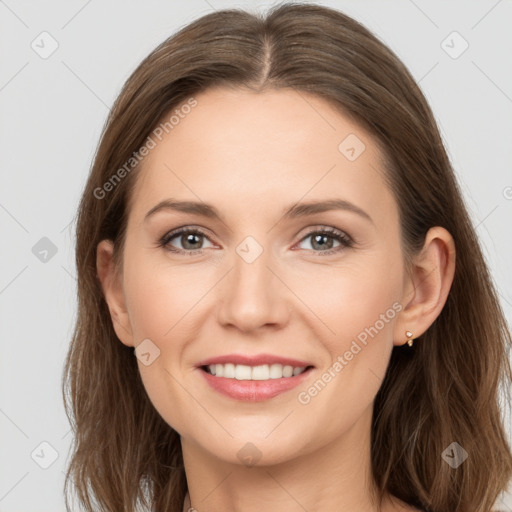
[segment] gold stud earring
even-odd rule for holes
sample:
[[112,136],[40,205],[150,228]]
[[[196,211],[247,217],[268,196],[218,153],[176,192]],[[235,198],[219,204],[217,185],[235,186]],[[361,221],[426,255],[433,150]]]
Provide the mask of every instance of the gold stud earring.
[[405,334],[409,338],[407,342],[407,343],[411,348],[413,345],[413,333],[407,330]]

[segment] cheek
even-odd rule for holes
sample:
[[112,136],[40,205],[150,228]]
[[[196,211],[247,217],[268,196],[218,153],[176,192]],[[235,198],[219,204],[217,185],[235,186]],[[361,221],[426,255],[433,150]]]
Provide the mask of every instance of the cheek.
[[[309,418],[323,418],[324,436],[334,438],[351,424],[370,406],[381,385],[384,378],[393,346],[393,326],[401,306],[395,299],[400,296],[401,271],[398,266],[383,265],[377,257],[372,264],[367,260],[365,265],[352,266],[325,276],[316,276],[315,292],[309,294],[311,308],[329,329],[320,323],[317,330],[322,347],[330,358],[311,387],[298,390],[298,400],[306,414],[305,421]],[[332,415],[332,411],[342,411],[342,414]]]
[[206,292],[208,288],[203,279],[197,279],[198,273],[192,269],[186,269],[182,266],[173,266],[163,258],[141,252],[126,259],[125,264],[126,271],[125,288],[130,319],[134,332],[137,336],[163,341],[172,338],[177,339],[174,333],[182,321]]
[[[364,338],[365,329],[377,324],[378,331],[390,331],[397,312],[396,300],[400,295],[402,279],[401,268],[390,258],[386,261],[380,254],[366,258],[362,258],[355,263],[347,261],[346,265],[325,269],[312,274],[304,273],[300,275],[300,279],[296,279],[294,289],[299,297],[305,297],[307,306],[323,324],[322,330],[324,341],[331,340],[329,344],[342,350],[347,341],[362,333]],[[381,319],[384,314],[384,325]]]
[[402,270],[394,254],[378,254],[359,259],[357,264],[348,265],[328,274],[316,276],[315,292],[309,294],[311,308],[329,329],[322,326],[317,331],[323,333],[320,339],[333,364],[337,361],[338,365],[330,371],[337,376],[332,379],[333,384],[328,384],[329,391],[324,394],[325,406],[331,402],[339,404],[345,410],[356,411],[366,406],[372,401],[380,386],[385,374],[393,346],[393,337],[395,320],[402,306],[397,300],[400,295],[402,279]]
[[136,346],[147,338],[157,347],[158,352],[153,348],[151,363],[147,365],[138,359],[139,372],[148,397],[157,411],[167,423],[180,432],[186,424],[183,412],[190,408],[190,397],[179,384],[183,379],[181,365],[187,341],[197,336],[190,329],[197,329],[197,324],[189,321],[194,312],[193,307],[205,292],[201,284],[192,282],[189,275],[179,268],[157,263],[148,255],[132,253],[125,261],[125,291],[130,320]]

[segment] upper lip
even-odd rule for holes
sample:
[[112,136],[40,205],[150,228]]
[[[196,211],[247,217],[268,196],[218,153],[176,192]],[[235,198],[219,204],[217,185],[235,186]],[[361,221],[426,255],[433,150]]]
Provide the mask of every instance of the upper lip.
[[228,354],[209,358],[201,361],[196,365],[199,367],[215,364],[225,364],[230,363],[235,365],[240,364],[240,365],[255,366],[276,364],[280,364],[284,366],[303,367],[314,366],[310,363],[305,361],[268,354],[260,354],[252,356],[237,354]]

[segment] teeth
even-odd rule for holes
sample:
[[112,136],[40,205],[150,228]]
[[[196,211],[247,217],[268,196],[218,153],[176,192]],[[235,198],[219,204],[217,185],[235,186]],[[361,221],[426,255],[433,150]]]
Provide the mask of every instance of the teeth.
[[[231,364],[226,364],[224,365],[219,365],[224,367],[223,372],[223,377],[228,378],[234,378],[236,374],[236,372],[235,365]],[[217,364],[217,370],[218,368],[219,364],[218,366]]]
[[252,368],[252,372],[251,374],[252,380],[268,380],[270,377],[269,366],[267,365],[263,365],[259,366],[256,366]]
[[225,364],[213,364],[208,366],[209,373],[218,377],[233,378],[239,380],[263,380],[285,378],[296,376],[304,372],[305,367],[293,367],[289,365],[274,364],[270,365],[262,365],[253,367],[245,365],[235,365],[230,362]]
[[[236,365],[235,369],[234,376],[237,380],[251,380],[252,376],[252,368],[248,366],[242,365]],[[229,375],[225,375],[226,378]]]

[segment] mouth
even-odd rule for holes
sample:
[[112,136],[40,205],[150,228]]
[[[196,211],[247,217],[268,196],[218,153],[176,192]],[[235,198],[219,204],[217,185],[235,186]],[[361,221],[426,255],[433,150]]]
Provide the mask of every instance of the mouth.
[[197,367],[213,376],[241,380],[253,380],[257,381],[273,379],[290,378],[297,376],[309,369],[314,367],[311,363],[305,360],[294,359],[270,354],[249,355],[239,354],[226,354],[228,355],[219,356],[206,359],[198,363]]
[[265,355],[251,357],[239,355],[233,355],[219,357],[202,361],[197,367],[207,384],[215,391],[234,400],[257,402],[267,400],[292,389],[303,383],[315,369],[314,365],[298,360]]
[[225,363],[227,364],[213,364],[200,366],[201,370],[209,374],[218,378],[222,377],[242,381],[264,381],[272,379],[293,378],[313,368],[313,365],[303,366],[297,366],[277,364],[268,364],[253,366],[241,364]]

